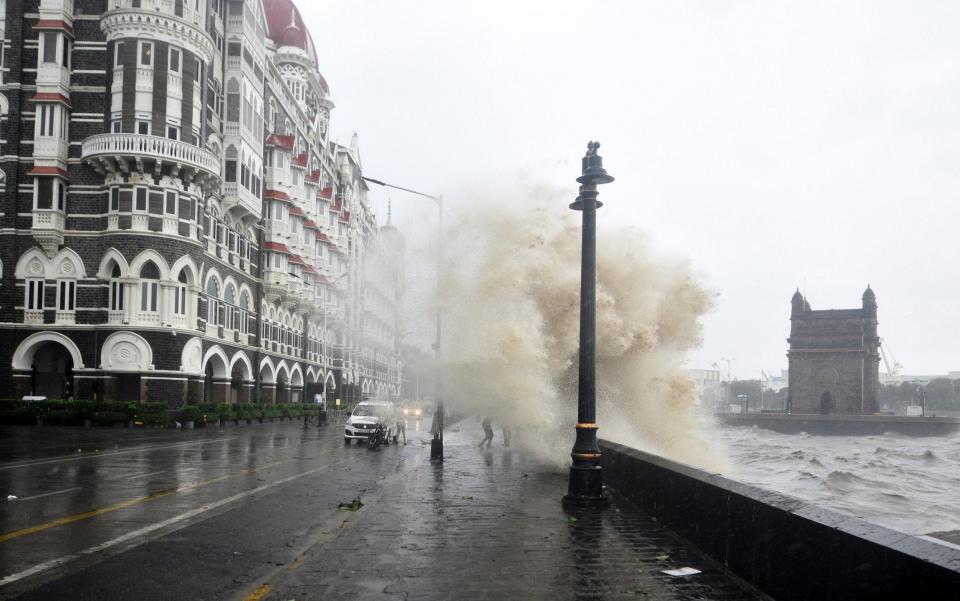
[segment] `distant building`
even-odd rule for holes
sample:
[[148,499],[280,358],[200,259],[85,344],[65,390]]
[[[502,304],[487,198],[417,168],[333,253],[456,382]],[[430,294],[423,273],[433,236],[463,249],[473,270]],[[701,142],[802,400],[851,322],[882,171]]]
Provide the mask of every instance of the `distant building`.
[[868,286],[862,297],[862,307],[857,309],[825,310],[812,310],[809,303],[798,290],[792,298],[791,327],[788,356],[789,372],[788,411],[792,413],[818,413],[871,414],[878,410],[879,370],[879,338],[877,334],[877,305],[874,292]]
[[940,374],[932,375],[928,374],[924,375],[918,375],[902,374],[892,375],[881,373],[880,378],[881,383],[887,385],[894,385],[904,383],[911,383],[921,385],[926,385],[931,381],[937,379],[960,380],[960,371],[951,371],[944,374]]
[[780,375],[773,375],[762,372],[765,378],[763,383],[766,388],[778,392],[783,389],[788,387],[789,371],[790,370],[782,369],[780,371]]

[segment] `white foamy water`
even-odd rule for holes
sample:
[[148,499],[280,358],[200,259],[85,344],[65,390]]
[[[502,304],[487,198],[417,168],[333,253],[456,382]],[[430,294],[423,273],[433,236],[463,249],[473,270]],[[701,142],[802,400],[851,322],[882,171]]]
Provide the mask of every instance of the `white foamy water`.
[[960,530],[960,434],[944,437],[911,437],[891,433],[875,436],[849,437],[800,434],[788,435],[757,428],[719,427],[715,436],[727,449],[732,467],[724,475],[743,482],[815,502],[823,506],[845,512],[894,529],[913,534],[925,534],[936,531]]
[[[560,465],[567,465],[576,410],[581,248],[580,215],[566,208],[570,195],[542,188],[519,193],[511,189],[499,194],[475,193],[465,207],[454,207],[446,237],[444,284],[441,289],[445,324],[443,375],[446,398],[454,410],[489,415],[498,423],[526,429],[531,450]],[[710,469],[721,469],[722,459],[695,421],[696,390],[681,365],[686,352],[700,344],[700,318],[713,303],[713,295],[701,286],[687,262],[658,254],[641,231],[602,220],[598,234],[597,285],[597,337],[598,407],[603,437]]]

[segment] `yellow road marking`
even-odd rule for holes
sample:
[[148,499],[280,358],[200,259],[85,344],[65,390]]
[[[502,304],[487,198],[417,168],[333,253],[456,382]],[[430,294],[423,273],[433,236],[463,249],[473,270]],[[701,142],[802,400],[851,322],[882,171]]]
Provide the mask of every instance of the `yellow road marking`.
[[0,535],[0,543],[13,539],[43,531],[56,527],[69,524],[151,501],[176,493],[191,490],[228,479],[252,473],[278,465],[285,462],[274,462],[259,467],[176,488],[163,490],[149,495],[82,513],[57,519],[46,523],[33,526]]
[[244,601],[260,601],[266,594],[270,592],[271,588],[269,584],[263,584],[252,593],[245,598]]

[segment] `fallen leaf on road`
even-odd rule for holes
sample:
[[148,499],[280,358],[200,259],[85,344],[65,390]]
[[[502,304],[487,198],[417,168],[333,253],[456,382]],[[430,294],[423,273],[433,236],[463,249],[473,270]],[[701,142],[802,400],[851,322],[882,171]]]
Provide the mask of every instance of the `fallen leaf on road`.
[[472,496],[463,496],[462,499],[465,500],[472,500],[475,498]]
[[570,516],[567,518],[568,523],[574,524],[578,521],[576,517]]
[[665,561],[669,559],[669,555],[665,554],[662,554],[657,556],[654,558],[658,561]]
[[7,500],[16,500],[19,498],[15,495],[11,495],[13,494],[7,496]]
[[364,505],[361,500],[359,496],[354,498],[351,502],[347,503],[341,503],[337,506],[340,510],[354,512],[359,510]]

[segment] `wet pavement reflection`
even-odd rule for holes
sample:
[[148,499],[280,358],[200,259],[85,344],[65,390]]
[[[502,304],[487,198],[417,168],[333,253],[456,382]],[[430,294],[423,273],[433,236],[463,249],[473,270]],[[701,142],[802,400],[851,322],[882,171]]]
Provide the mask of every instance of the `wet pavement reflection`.
[[[409,445],[393,444],[371,451],[358,444],[344,445],[342,425],[310,426],[290,422],[179,432],[86,431],[50,428],[4,428],[0,454],[0,493],[19,497],[0,506],[0,599],[140,600],[195,599],[490,599],[757,599],[717,565],[626,502],[617,500],[600,512],[564,513],[559,500],[566,489],[566,470],[542,465],[520,447],[477,449],[471,421],[453,425],[445,438],[446,458],[442,466],[429,463],[429,421],[407,423]],[[702,572],[684,579],[666,576],[662,569],[693,566]],[[347,513],[337,506],[358,496],[364,501],[361,510]]]
[[[0,436],[0,598],[7,598],[12,590],[23,590],[31,579],[43,578],[44,572],[99,552],[97,547],[124,547],[165,530],[203,519],[208,509],[229,498],[299,479],[304,474],[322,480],[321,475],[360,462],[367,474],[392,471],[409,447],[389,447],[390,453],[366,453],[359,445],[345,449],[342,443],[342,425],[330,424],[320,428],[290,421],[181,431],[140,431],[109,429],[3,427]],[[416,433],[415,423],[407,431]]]

